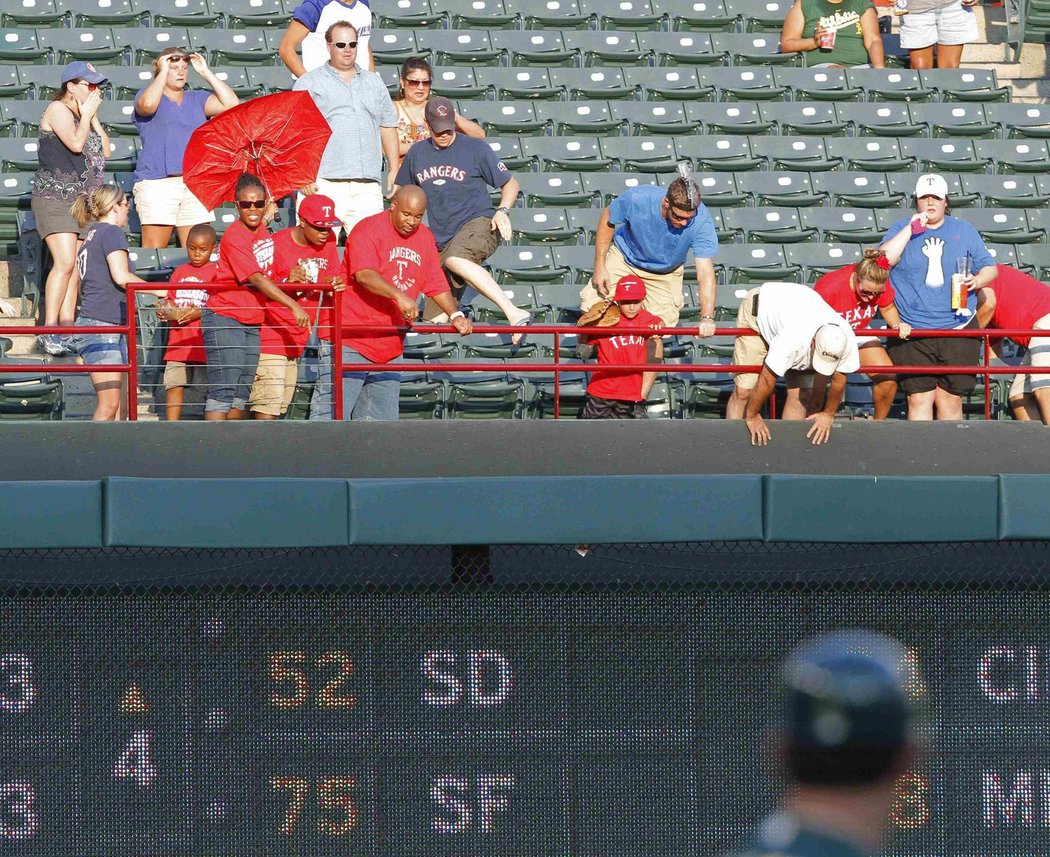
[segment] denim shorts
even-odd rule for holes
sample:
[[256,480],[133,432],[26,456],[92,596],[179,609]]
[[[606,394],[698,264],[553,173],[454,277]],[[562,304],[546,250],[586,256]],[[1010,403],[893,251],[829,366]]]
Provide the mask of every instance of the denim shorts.
[[[93,365],[117,365],[126,364],[128,360],[126,338],[122,333],[79,333],[73,335],[73,346],[86,364]],[[117,325],[86,317],[76,318],[75,326],[104,327]]]

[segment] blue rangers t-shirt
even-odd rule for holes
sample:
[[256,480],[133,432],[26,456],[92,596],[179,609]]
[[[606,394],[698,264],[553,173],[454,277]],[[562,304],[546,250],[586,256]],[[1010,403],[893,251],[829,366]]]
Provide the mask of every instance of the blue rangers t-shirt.
[[397,173],[396,184],[400,186],[413,184],[422,188],[427,198],[428,223],[439,248],[443,248],[468,221],[481,216],[491,217],[495,212],[488,187],[501,188],[513,177],[484,141],[457,133],[453,142],[444,149],[438,148],[432,140],[420,141],[410,147]]
[[[918,235],[911,237],[900,259],[891,271],[896,306],[903,321],[916,328],[948,329],[963,326],[969,322],[976,307],[976,293],[970,293],[967,303],[970,315],[961,315],[951,308],[951,279],[956,270],[956,260],[971,254],[971,270],[975,274],[983,267],[996,264],[976,229],[971,224],[947,215],[940,226],[926,229]],[[911,216],[895,222],[887,231],[883,241],[888,241],[903,228],[909,228]]]
[[609,207],[609,223],[615,227],[613,241],[631,266],[655,273],[669,273],[685,263],[690,248],[697,258],[714,258],[718,249],[718,241],[712,220],[706,207],[701,203],[694,218],[682,229],[675,228],[661,215],[661,204],[667,192],[658,186],[646,185],[629,189],[614,200]]

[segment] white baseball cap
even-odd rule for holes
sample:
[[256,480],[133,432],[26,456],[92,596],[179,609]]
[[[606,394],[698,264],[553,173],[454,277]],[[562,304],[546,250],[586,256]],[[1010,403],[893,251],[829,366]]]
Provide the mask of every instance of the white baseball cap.
[[946,199],[948,195],[948,187],[945,179],[941,176],[937,174],[925,174],[920,176],[917,182],[915,190],[915,197],[918,199],[924,196],[934,196],[941,199]]
[[834,374],[848,349],[849,343],[848,337],[842,326],[834,323],[828,323],[819,328],[814,337],[814,347],[812,361],[813,369],[821,375],[830,376]]

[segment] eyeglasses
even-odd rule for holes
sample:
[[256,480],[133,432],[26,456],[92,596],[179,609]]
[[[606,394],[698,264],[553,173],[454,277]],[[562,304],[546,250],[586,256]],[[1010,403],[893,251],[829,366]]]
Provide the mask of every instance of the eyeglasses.
[[405,81],[409,86],[427,87],[431,85],[431,79],[406,79]]
[[870,291],[858,288],[858,295],[862,300],[869,301],[878,298],[883,294],[883,290],[875,291]]
[[83,80],[78,80],[77,82],[82,85],[86,86],[89,91],[94,91],[98,89],[99,85],[95,83],[91,83]]
[[350,42],[329,42],[329,46],[330,45],[340,50],[343,50],[348,48],[352,49],[356,49],[358,45],[358,41],[352,41]]
[[190,59],[188,55],[180,54],[169,55],[169,62],[174,63],[188,63]]
[[258,209],[265,209],[268,204],[266,200],[238,200],[237,203],[238,207],[242,210],[248,210],[253,208]]

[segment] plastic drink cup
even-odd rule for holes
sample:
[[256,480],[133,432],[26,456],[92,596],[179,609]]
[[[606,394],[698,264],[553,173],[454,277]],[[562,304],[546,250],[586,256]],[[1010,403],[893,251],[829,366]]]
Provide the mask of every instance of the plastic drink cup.
[[913,236],[917,236],[921,234],[925,231],[925,227],[919,219],[911,221],[911,231]]
[[966,283],[971,277],[971,267],[970,256],[957,259],[956,264],[956,273],[952,274],[951,287],[951,306],[953,310],[962,310],[967,308],[968,293]]
[[818,40],[819,47],[820,49],[829,51],[834,49],[836,38],[836,31],[828,31],[824,30]]

